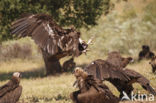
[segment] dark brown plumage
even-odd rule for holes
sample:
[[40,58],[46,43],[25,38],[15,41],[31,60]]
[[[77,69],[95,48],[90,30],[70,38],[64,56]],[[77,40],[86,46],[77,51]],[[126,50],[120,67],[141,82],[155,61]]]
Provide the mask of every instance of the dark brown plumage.
[[83,50],[87,48],[87,44],[86,44],[80,40],[80,32],[78,32],[72,28],[70,29],[63,29],[54,22],[51,16],[44,14],[27,14],[29,15],[24,15],[23,18],[21,18],[12,23],[11,31],[12,34],[16,34],[16,36],[21,37],[30,36],[39,46],[41,48],[45,51],[52,55],[56,56],[59,58],[60,58],[67,55],[78,56],[82,53]]
[[129,96],[133,90],[133,88],[132,84],[137,82],[138,83],[146,90],[155,95],[156,95],[156,93],[154,89],[150,86],[150,84],[149,80],[145,78],[145,77],[138,73],[132,70],[123,68],[119,68],[118,66],[113,65],[106,61],[99,59],[94,61],[86,67],[85,70],[86,71],[90,74],[95,76],[97,78],[101,80],[105,80],[110,82],[117,88],[120,93],[120,99],[123,95],[123,91],[125,91]]
[[63,71],[70,71],[75,68],[76,64],[74,61],[74,58],[72,58],[68,60],[63,63]]
[[154,58],[155,54],[154,53],[150,51],[150,47],[147,45],[143,45],[142,47],[142,51],[139,52],[138,59],[139,61],[143,59],[152,59],[153,56]]
[[114,51],[109,53],[107,58],[106,61],[113,65],[114,65],[120,68],[124,68],[131,62],[133,62],[133,58],[131,57],[126,57],[128,58],[122,57],[120,53],[116,51]]
[[60,73],[62,68],[60,63],[59,60],[64,57],[67,56],[77,57],[83,53],[84,53],[88,50],[87,49],[89,43],[84,42],[80,37],[80,32],[77,32],[74,28],[68,29],[64,29],[59,26],[54,22],[52,17],[50,15],[42,14],[25,14],[27,15],[23,15],[22,18],[18,19],[14,22],[12,24],[11,29],[11,33],[16,35],[19,38],[28,36],[32,38],[35,42],[41,49],[47,72],[47,75],[52,75],[58,73]]
[[151,63],[152,68],[152,72],[155,73],[156,71],[156,56],[154,56],[149,63],[150,65]]
[[89,74],[85,72],[80,68],[76,68],[78,69],[75,69],[75,73],[74,74],[77,80],[77,84],[79,88],[79,90],[74,92],[70,94],[70,96],[74,103],[119,103],[119,99],[115,96],[112,93],[108,88],[106,85],[105,85],[99,80],[95,78],[93,78],[95,77],[91,75],[87,75]]
[[19,85],[20,81],[20,73],[16,72],[17,73],[14,73],[10,81],[6,84],[0,87],[0,103],[17,103],[21,95],[22,91],[22,86]]

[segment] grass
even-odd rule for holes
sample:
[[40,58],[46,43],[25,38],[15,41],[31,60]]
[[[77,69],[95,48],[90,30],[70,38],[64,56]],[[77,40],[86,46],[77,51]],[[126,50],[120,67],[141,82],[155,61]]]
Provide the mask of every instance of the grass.
[[[156,22],[155,15],[155,4],[154,0],[132,0],[128,0],[128,2],[122,2],[116,5],[115,10],[106,17],[101,17],[98,22],[98,25],[88,30],[81,29],[82,37],[85,41],[93,35],[95,36],[94,45],[90,46],[90,52],[87,53],[87,55],[83,55],[75,59],[78,66],[84,67],[85,66],[92,61],[98,59],[105,59],[108,52],[115,50],[125,54],[129,56],[129,55],[135,58],[140,50],[142,45],[146,44],[150,46],[152,51],[156,49],[155,41],[156,35],[155,20]],[[31,39],[27,38],[23,39],[4,42],[0,46],[4,47],[8,47],[8,46],[16,43],[23,44],[32,44],[32,58],[23,59],[17,58],[12,58],[9,60],[1,59],[6,57],[0,54],[0,86],[6,83],[11,77],[12,73],[17,71],[22,73],[23,76],[21,80],[21,84],[23,88],[22,96],[20,98],[20,103],[70,103],[72,102],[69,97],[70,93],[77,89],[72,86],[75,80],[74,76],[70,73],[64,73],[59,75],[53,76],[45,77],[45,70],[44,63],[42,59],[38,49]],[[152,69],[147,60],[135,63],[128,66],[128,68],[132,69],[140,73],[150,80],[152,86],[156,89],[156,74],[152,74]],[[119,93],[109,82],[105,82],[112,92],[118,97]],[[146,93],[141,86],[137,84],[134,84],[136,93],[138,90],[142,93]],[[69,58],[69,57],[61,59],[61,64]],[[1,48],[0,53],[2,49],[5,54],[5,49]],[[126,6],[130,4],[129,8]],[[147,1],[143,3],[142,1]],[[8,52],[9,55],[10,48]],[[144,4],[148,4],[148,6]]]
[[[13,60],[6,62],[1,62],[0,65],[0,85],[2,85],[6,83],[10,77],[11,77],[12,73],[17,71],[21,72],[23,76],[21,80],[21,84],[23,87],[23,91],[20,100],[21,103],[72,103],[72,102],[69,97],[70,93],[77,89],[72,86],[75,80],[74,75],[73,77],[72,73],[64,73],[59,75],[53,76],[45,77],[45,71],[44,64],[42,60],[35,61],[27,60],[22,60],[16,59],[18,60]],[[139,63],[132,64],[127,67],[140,73],[150,80],[153,87],[156,88],[156,75],[152,73],[151,68],[151,67],[148,63],[146,60]],[[80,57],[76,59],[78,66],[84,66],[93,60],[89,59],[88,58],[88,57],[83,55],[83,56]],[[107,85],[115,95],[119,96],[119,93],[110,83],[106,82]],[[141,91],[141,93],[145,93],[147,91],[144,91],[140,85],[136,84],[135,85],[135,90],[133,91]],[[83,61],[85,61],[85,65],[84,63]]]

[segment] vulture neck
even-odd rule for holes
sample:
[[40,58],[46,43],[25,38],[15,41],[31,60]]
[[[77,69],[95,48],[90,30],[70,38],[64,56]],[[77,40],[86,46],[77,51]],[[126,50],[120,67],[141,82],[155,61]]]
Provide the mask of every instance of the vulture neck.
[[20,82],[20,78],[14,77],[13,75],[12,79],[11,79],[14,84],[19,84]]

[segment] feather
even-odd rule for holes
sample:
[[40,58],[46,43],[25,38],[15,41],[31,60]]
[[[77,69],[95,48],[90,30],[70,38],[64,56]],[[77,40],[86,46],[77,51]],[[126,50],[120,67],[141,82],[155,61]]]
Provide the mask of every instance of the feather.
[[[62,55],[66,54],[67,55],[79,56],[80,54],[79,45],[79,37],[80,33],[75,31],[74,29],[63,29],[54,22],[51,16],[44,14],[37,14],[33,15],[28,14],[27,16],[23,15],[22,18],[18,19],[14,22],[12,24],[11,29],[11,33],[16,35],[17,37],[21,37],[30,36],[40,48],[46,51],[53,56],[55,55],[55,56],[59,54]],[[67,53],[64,53],[65,52]],[[62,53],[64,54],[61,54]]]

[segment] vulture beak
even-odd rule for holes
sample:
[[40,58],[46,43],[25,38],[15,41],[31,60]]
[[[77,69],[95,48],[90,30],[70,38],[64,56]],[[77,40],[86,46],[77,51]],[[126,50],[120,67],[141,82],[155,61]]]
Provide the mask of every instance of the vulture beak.
[[87,49],[89,45],[92,45],[93,44],[92,41],[94,37],[91,37],[88,41],[87,43],[80,38],[79,37],[79,41],[82,47],[82,53],[85,53],[86,54],[88,50],[89,52],[89,49]]
[[130,63],[134,63],[134,59],[133,58],[130,62]]

